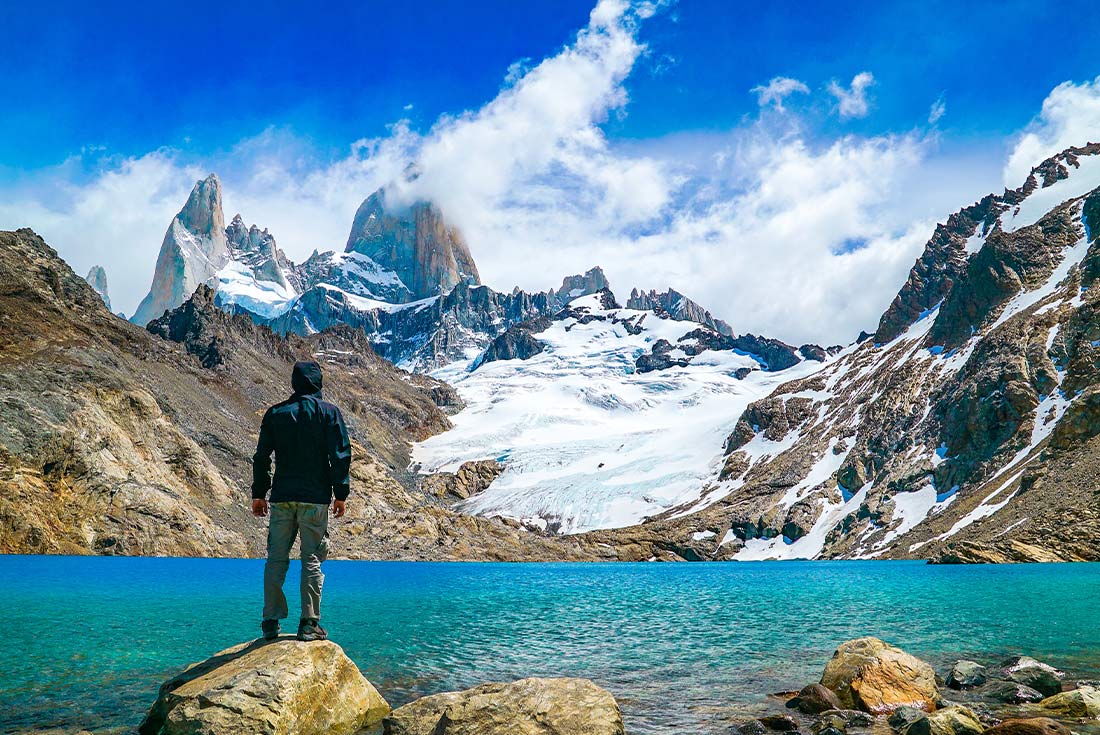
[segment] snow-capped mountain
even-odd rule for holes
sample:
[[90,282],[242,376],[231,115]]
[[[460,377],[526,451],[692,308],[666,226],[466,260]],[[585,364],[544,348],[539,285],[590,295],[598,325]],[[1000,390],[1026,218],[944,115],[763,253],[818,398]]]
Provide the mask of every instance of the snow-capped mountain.
[[790,378],[820,371],[824,363],[806,359],[788,347],[796,364],[780,372],[767,372],[767,360],[738,348],[737,341],[697,322],[675,319],[662,308],[647,310],[621,308],[607,288],[575,299],[553,317],[541,316],[510,328],[471,364],[455,362],[431,374],[455,386],[468,407],[452,419],[455,427],[418,445],[413,455],[422,472],[454,471],[467,460],[495,459],[504,471],[486,490],[464,502],[460,508],[472,513],[512,517],[555,532],[569,533],[634,524],[671,508],[708,502],[702,496],[719,498],[732,488],[716,480],[722,464],[722,445],[744,408]]
[[1039,560],[1095,558],[1091,540],[1100,529],[1095,487],[1100,428],[1100,143],[1065,151],[1036,167],[1021,188],[986,197],[939,225],[872,337],[849,347],[818,372],[788,383],[748,406],[727,439],[722,477],[736,489],[711,507],[683,518],[666,517],[655,531],[692,545],[699,558],[931,557],[947,560]]

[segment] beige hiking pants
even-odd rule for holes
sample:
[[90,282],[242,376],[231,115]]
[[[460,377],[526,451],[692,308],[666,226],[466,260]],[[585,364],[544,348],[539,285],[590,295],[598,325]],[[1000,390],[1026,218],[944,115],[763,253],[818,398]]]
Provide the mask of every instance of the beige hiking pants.
[[268,553],[264,573],[264,619],[285,619],[288,615],[287,601],[282,588],[289,565],[289,555],[296,536],[300,537],[301,565],[300,591],[301,595],[301,618],[320,619],[320,604],[324,577],[320,565],[328,556],[328,505],[296,502],[278,502],[269,505]]

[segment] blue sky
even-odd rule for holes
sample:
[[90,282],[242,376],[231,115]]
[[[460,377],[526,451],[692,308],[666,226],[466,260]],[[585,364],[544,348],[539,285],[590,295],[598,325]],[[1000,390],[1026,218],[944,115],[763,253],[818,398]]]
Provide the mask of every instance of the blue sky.
[[[9,167],[30,168],[56,163],[93,145],[115,154],[134,155],[168,144],[208,154],[271,126],[288,127],[309,138],[321,149],[342,151],[351,140],[380,134],[402,116],[424,128],[440,115],[477,107],[494,96],[512,62],[549,56],[586,22],[592,3],[587,0],[540,2],[438,0],[419,4],[376,2],[324,3],[306,14],[299,3],[221,3],[203,11],[190,4],[118,2],[9,2],[1,12],[9,38],[19,38],[18,51],[0,57],[0,94],[11,103],[0,120],[0,160]],[[931,102],[943,94],[951,109],[944,128],[965,138],[1008,133],[1028,121],[1051,88],[1067,79],[1095,76],[1099,70],[1089,22],[1066,22],[1095,12],[1087,3],[985,2],[772,2],[767,4],[695,0],[675,4],[639,33],[649,55],[626,85],[631,101],[628,114],[611,119],[605,128],[612,138],[652,138],[683,131],[728,129],[757,108],[751,88],[778,74],[819,86],[870,68],[876,77],[875,115],[846,128],[862,133],[921,124]]]
[[[372,2],[324,3],[304,13],[298,3],[190,5],[151,3],[5,3],[0,20],[17,51],[0,57],[0,92],[8,102],[0,127],[0,227],[37,227],[79,270],[103,261],[122,308],[132,308],[147,287],[163,231],[197,176],[216,170],[225,181],[227,206],[270,228],[292,258],[339,246],[357,202],[414,159],[430,168],[423,194],[438,199],[466,231],[485,278],[495,287],[549,287],[548,267],[582,270],[596,257],[623,285],[683,289],[744,330],[764,331],[795,340],[813,336],[804,314],[828,314],[827,338],[839,340],[870,325],[888,302],[936,220],[1016,177],[1024,161],[1093,127],[1074,110],[1090,109],[1100,71],[1086,2],[821,2],[736,3],[713,0],[626,4],[625,0],[529,2],[439,0],[416,4]],[[780,307],[755,285],[765,270],[791,290]],[[767,98],[760,91],[778,77],[785,95]]]

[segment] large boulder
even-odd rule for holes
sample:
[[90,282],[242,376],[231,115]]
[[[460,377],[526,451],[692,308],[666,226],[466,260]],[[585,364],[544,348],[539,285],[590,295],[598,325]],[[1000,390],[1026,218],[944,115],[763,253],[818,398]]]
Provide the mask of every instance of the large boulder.
[[824,670],[820,683],[834,693],[845,708],[857,709],[875,714],[887,714],[905,705],[929,712],[935,710],[939,697],[935,673],[929,664],[877,638],[866,637],[843,643],[836,651]]
[[987,731],[986,735],[1070,735],[1070,730],[1064,725],[1052,719],[1043,717],[1035,717],[1022,719],[1009,719],[1004,721]]
[[589,680],[573,678],[529,678],[509,683],[490,683],[460,692],[450,692],[424,697],[393,711],[384,721],[384,735],[625,735],[619,706],[612,695]]
[[1005,661],[1002,665],[1003,674],[1006,679],[1027,686],[1040,692],[1046,696],[1051,696],[1061,692],[1064,674],[1060,671],[1049,665],[1027,656],[1018,656]]
[[1100,719],[1100,690],[1092,687],[1083,687],[1055,695],[1042,700],[1038,705],[1053,715],[1065,718],[1077,718]]
[[163,684],[157,699],[139,728],[139,735],[349,735],[381,721],[391,708],[338,645],[329,641],[303,643],[286,637],[269,643],[259,640],[229,648],[202,662],[193,665]]

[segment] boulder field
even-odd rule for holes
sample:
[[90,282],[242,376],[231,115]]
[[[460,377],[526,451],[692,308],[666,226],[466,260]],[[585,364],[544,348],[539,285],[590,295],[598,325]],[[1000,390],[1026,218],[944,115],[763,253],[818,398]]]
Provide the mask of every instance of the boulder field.
[[1067,682],[1064,673],[1029,656],[1016,656],[996,664],[959,659],[941,677],[930,664],[878,638],[866,637],[842,643],[825,666],[820,682],[809,684],[796,693],[775,695],[792,713],[787,717],[768,715],[734,725],[730,732],[742,735],[763,735],[768,732],[809,732],[815,735],[857,735],[890,732],[900,735],[1068,735],[1081,729],[1100,730],[1100,690],[1086,682]]

